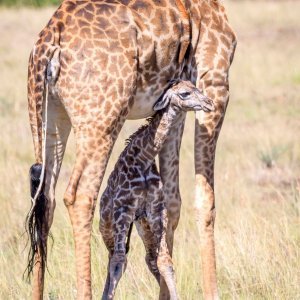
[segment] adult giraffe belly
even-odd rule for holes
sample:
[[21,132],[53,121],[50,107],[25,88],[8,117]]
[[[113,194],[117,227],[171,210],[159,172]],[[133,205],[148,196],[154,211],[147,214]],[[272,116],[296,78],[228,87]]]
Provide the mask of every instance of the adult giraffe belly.
[[151,116],[154,114],[153,107],[156,102],[167,86],[167,83],[163,85],[156,84],[151,86],[151,85],[144,88],[137,88],[137,90],[136,94],[134,98],[133,104],[129,111],[128,117],[127,118],[131,120],[146,118]]
[[151,87],[147,87],[144,89],[138,89],[134,98],[133,104],[130,110],[128,115],[128,119],[132,120],[146,118],[152,116],[154,112],[152,108],[156,100],[159,96],[159,94],[157,90],[155,90],[155,87],[149,86]]

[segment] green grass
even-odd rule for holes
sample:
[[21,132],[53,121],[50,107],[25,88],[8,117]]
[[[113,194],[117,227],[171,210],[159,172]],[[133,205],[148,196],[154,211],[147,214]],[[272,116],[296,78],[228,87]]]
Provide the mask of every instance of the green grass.
[[[230,75],[231,97],[222,131],[219,139],[216,162],[216,195],[217,199],[216,246],[219,289],[223,299],[300,299],[300,127],[300,87],[299,83],[300,57],[299,20],[300,2],[274,2],[226,1],[229,18],[237,33],[239,42]],[[7,9],[1,7],[0,14],[0,126],[1,130],[0,163],[0,299],[30,299],[31,286],[21,279],[26,263],[24,220],[30,205],[28,186],[28,171],[33,159],[33,148],[27,113],[26,87],[27,63],[30,50],[39,32],[53,13],[53,8],[44,8],[37,10],[30,8]],[[180,223],[176,232],[174,258],[178,290],[182,300],[201,299],[201,275],[198,238],[193,207],[194,186],[191,171],[193,167],[193,114],[189,114],[182,146],[180,180],[183,201]],[[52,232],[54,239],[53,247],[49,252],[49,272],[46,277],[45,299],[74,299],[76,294],[75,261],[71,226],[62,198],[74,161],[74,145],[71,137],[66,154],[57,188],[57,204]],[[145,299],[156,299],[159,289],[145,265],[143,247],[134,230],[127,270],[118,287],[116,299],[126,300]],[[100,297],[106,273],[107,253],[98,231],[98,214],[96,213],[93,232],[92,252],[93,291],[95,299]],[[104,189],[107,177],[124,145],[124,140],[141,123],[132,121],[126,123],[116,144],[101,191]],[[275,162],[270,169],[266,166],[269,161]]]

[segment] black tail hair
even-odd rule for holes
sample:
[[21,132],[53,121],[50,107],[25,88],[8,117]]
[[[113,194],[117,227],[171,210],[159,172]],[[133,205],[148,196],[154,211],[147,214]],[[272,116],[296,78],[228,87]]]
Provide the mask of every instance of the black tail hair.
[[[28,255],[28,263],[25,272],[27,274],[27,278],[29,281],[34,269],[35,262],[35,255],[39,253],[43,270],[46,266],[47,254],[46,247],[44,239],[43,232],[49,233],[48,232],[47,224],[46,219],[47,199],[44,193],[44,182],[43,182],[39,193],[36,199],[36,201],[32,203],[31,209],[26,218],[26,231],[28,235],[28,240],[30,244],[30,247]],[[42,171],[42,164],[37,163],[32,165],[29,172],[30,180],[30,188],[31,198],[33,199],[35,196],[40,184],[40,178]]]

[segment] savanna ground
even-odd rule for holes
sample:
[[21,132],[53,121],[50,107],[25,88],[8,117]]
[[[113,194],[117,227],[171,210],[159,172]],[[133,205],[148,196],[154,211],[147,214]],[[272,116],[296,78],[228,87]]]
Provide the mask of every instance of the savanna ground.
[[[238,35],[239,42],[231,73],[231,99],[219,141],[216,162],[216,194],[217,198],[216,241],[218,280],[222,299],[300,299],[300,138],[300,2],[226,2],[229,18]],[[26,263],[24,220],[30,205],[28,185],[28,169],[34,160],[32,142],[28,122],[26,92],[27,59],[37,34],[53,12],[53,8],[34,9],[30,8],[0,8],[0,120],[1,136],[0,159],[0,299],[29,299],[31,288],[22,278]],[[174,256],[178,289],[182,299],[201,299],[199,244],[193,209],[194,186],[193,181],[193,127],[194,117],[191,113],[188,118],[181,153],[181,188],[183,201],[181,219],[176,235]],[[46,277],[45,299],[74,299],[76,294],[75,283],[75,264],[71,226],[62,198],[71,170],[74,159],[74,145],[70,140],[57,189],[57,205],[52,231],[54,243],[49,252],[49,272]],[[159,289],[145,266],[143,246],[134,231],[127,270],[119,285],[116,299],[155,299]],[[107,260],[107,253],[98,231],[98,216],[96,212],[92,241],[92,267],[94,296],[99,298],[104,284]],[[137,122],[128,122],[124,128],[115,147],[107,174],[111,170],[124,144],[124,139],[138,126]],[[106,182],[107,173],[102,189]]]

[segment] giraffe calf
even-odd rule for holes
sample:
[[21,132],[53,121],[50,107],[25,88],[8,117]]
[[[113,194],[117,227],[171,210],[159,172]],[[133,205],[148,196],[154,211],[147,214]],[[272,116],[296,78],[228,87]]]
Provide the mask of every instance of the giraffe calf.
[[116,287],[126,267],[132,226],[134,222],[143,241],[146,251],[146,263],[160,285],[164,279],[172,300],[177,299],[172,259],[168,251],[166,239],[167,222],[168,222],[162,181],[155,162],[155,157],[160,151],[167,137],[171,127],[182,120],[182,115],[187,111],[194,111],[199,110],[210,111],[214,109],[212,101],[203,95],[190,81],[172,81],[161,97],[157,101],[153,108],[156,112],[154,116],[148,120],[148,124],[143,126],[129,138],[126,148],[121,154],[108,180],[108,184],[101,198],[100,205],[100,230],[105,244],[109,252],[109,261],[108,272],[102,299],[113,299]]

